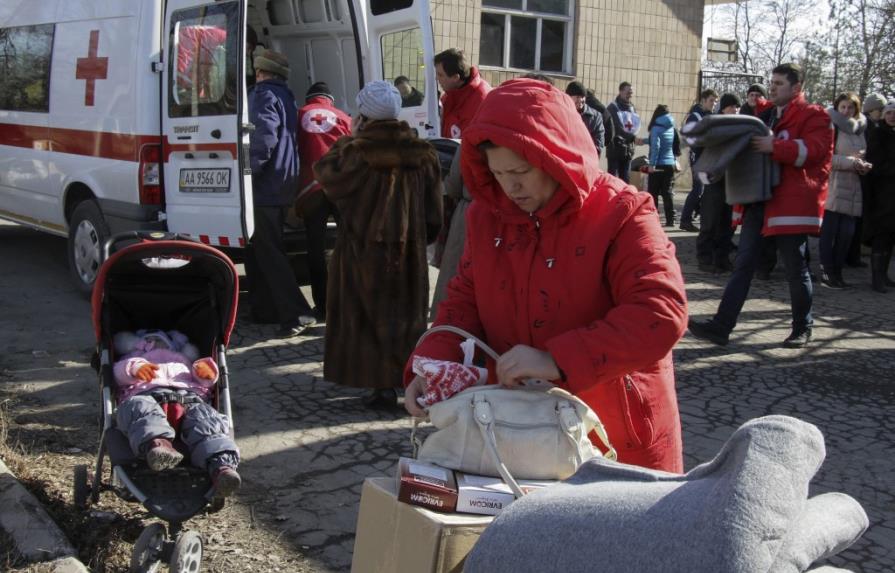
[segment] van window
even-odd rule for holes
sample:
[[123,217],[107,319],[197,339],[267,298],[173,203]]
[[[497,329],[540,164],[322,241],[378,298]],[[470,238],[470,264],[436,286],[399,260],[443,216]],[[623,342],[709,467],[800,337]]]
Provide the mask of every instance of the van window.
[[370,0],[370,7],[373,15],[380,15],[399,10],[411,7],[413,4],[413,0]]
[[169,66],[169,116],[174,117],[188,117],[236,114],[238,35],[239,2],[228,2],[177,11],[172,15],[169,42],[170,61]]
[[49,112],[49,98],[50,66],[55,25],[51,24],[0,29],[0,109],[14,111]]
[[393,82],[401,93],[402,97],[402,107],[415,107],[423,104],[425,89],[425,62],[420,28],[406,30],[384,34],[381,39],[383,70],[383,78],[387,81]]

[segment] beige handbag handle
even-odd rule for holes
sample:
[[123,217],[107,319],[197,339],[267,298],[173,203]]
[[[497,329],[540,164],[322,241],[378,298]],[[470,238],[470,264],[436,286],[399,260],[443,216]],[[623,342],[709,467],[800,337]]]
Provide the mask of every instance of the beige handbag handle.
[[417,348],[422,341],[430,335],[439,332],[449,332],[467,339],[471,339],[490,357],[496,361],[499,359],[499,355],[485,343],[477,337],[460,328],[448,325],[439,325],[428,330],[421,335],[416,344]]

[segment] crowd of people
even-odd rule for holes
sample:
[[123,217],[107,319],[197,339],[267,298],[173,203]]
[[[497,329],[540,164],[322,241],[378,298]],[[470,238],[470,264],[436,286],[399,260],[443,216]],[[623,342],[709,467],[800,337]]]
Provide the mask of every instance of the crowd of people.
[[[325,83],[313,84],[299,111],[287,86],[288,61],[268,49],[255,57],[256,80],[250,95],[256,230],[247,261],[253,319],[279,323],[282,336],[297,335],[316,321],[327,321],[324,374],[329,382],[371,390],[365,402],[371,407],[396,407],[402,380],[407,411],[422,414],[416,399],[426,391],[424,380],[412,372],[413,356],[459,362],[463,354],[456,335],[439,332],[415,347],[427,324],[457,326],[487,341],[501,357],[486,364],[491,380],[510,388],[531,377],[551,381],[597,407],[623,462],[681,472],[681,446],[671,350],[685,332],[717,344],[726,344],[748,297],[751,281],[779,254],[789,283],[793,329],[783,345],[800,348],[811,341],[813,288],[807,237],[820,236],[821,282],[831,288],[846,288],[842,272],[858,240],[872,246],[872,288],[882,293],[893,284],[886,274],[895,237],[895,195],[891,187],[895,158],[895,105],[872,93],[863,103],[854,93],[841,94],[828,109],[805,100],[801,68],[787,63],[773,69],[769,86],[752,85],[742,103],[738,94],[703,91],[679,130],[667,105],[657,105],[641,136],[641,117],[633,103],[634,86],[622,81],[615,98],[604,106],[582,82],[572,81],[561,91],[545,76],[530,73],[492,89],[459,49],[438,53],[433,63],[441,91],[442,136],[462,141],[443,187],[459,206],[445,213],[440,165],[434,148],[398,118],[402,107],[419,104],[424,96],[404,77],[368,83],[357,96],[357,116],[350,118],[337,109]],[[766,197],[730,206],[730,190],[744,184],[739,175],[716,168],[727,149],[690,145],[692,184],[678,222],[682,230],[696,232],[698,269],[714,273],[732,272],[716,313],[708,320],[689,319],[684,284],[674,245],[663,230],[657,207],[661,199],[666,227],[677,223],[672,190],[683,143],[696,124],[703,130],[735,128],[747,138],[746,150],[776,174],[764,181]],[[300,294],[282,246],[281,217],[294,208],[308,225],[313,309]],[[430,308],[427,245],[443,240],[440,275]],[[637,145],[650,146],[640,170],[647,176],[647,194],[628,184]],[[338,218],[338,241],[327,266],[322,233],[330,216]]]

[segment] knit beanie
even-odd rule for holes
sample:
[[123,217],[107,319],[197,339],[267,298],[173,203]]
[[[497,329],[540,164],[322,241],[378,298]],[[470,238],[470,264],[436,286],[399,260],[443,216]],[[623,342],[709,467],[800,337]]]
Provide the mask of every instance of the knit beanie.
[[719,110],[723,110],[728,107],[732,105],[739,107],[742,105],[740,99],[734,94],[726,93],[721,96],[719,103]]
[[875,93],[869,93],[864,100],[862,111],[865,114],[884,108],[886,104],[886,99],[881,94]]
[[883,108],[883,114],[887,113],[891,111],[895,111],[895,99],[893,99],[888,102]]
[[754,92],[758,92],[762,97],[767,97],[767,93],[766,88],[762,85],[757,83],[749,86],[747,91],[747,95]]
[[270,49],[265,49],[254,57],[254,69],[261,70],[276,74],[288,80],[289,72],[289,64],[285,55]]
[[574,81],[569,83],[566,89],[566,94],[570,96],[576,96],[587,97],[587,92],[585,86],[581,82],[577,81]]
[[360,114],[372,120],[378,120],[397,119],[402,106],[402,99],[400,93],[395,86],[388,82],[380,80],[368,82],[357,95],[356,102]]
[[325,82],[316,82],[311,86],[306,93],[305,99],[308,100],[314,97],[319,97],[321,96],[326,97],[333,101],[335,101],[331,91],[328,86]]

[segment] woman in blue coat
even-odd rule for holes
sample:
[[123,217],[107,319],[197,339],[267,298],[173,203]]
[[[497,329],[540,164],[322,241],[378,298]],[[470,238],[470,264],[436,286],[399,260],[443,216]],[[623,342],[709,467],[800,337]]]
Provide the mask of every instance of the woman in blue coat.
[[652,196],[657,208],[659,195],[663,200],[666,226],[673,227],[675,216],[672,187],[675,170],[675,159],[673,150],[675,131],[674,122],[667,105],[661,104],[656,107],[648,127],[649,139],[648,191]]

